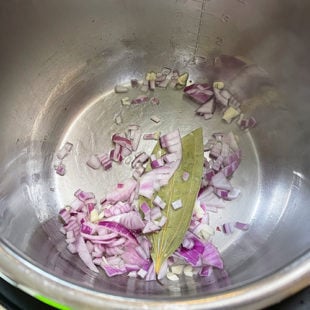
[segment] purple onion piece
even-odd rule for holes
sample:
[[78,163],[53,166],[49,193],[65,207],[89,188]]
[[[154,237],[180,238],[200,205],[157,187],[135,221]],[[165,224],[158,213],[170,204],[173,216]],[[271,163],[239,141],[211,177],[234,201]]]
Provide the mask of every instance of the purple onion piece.
[[113,232],[119,233],[120,235],[137,242],[137,240],[134,234],[128,229],[124,226],[118,223],[107,221],[101,221],[97,224],[100,226],[102,226],[108,229]]

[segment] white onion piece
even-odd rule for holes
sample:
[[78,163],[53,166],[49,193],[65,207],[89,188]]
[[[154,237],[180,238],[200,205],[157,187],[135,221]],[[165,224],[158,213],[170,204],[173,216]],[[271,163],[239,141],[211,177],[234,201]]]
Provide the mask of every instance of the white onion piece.
[[114,89],[115,93],[127,93],[129,90],[129,88],[121,85],[115,85]]
[[101,163],[97,156],[95,155],[91,155],[87,161],[86,164],[91,168],[95,170],[99,169],[101,165]]
[[167,272],[167,278],[171,281],[178,281],[179,279],[179,277],[175,274],[171,272]]
[[131,140],[132,144],[132,150],[135,151],[136,151],[139,145],[142,133],[140,129],[139,128],[133,131],[133,136]]
[[172,206],[174,210],[176,210],[182,207],[183,205],[182,204],[182,200],[180,199],[177,200],[172,202]]
[[127,106],[131,104],[130,99],[129,97],[125,97],[121,99],[121,104],[125,106]]
[[63,160],[71,151],[73,147],[73,144],[69,142],[66,142],[61,149],[57,152],[56,157],[61,160]]
[[159,123],[161,121],[159,117],[155,115],[152,115],[150,119],[154,122],[157,123]]
[[152,201],[153,205],[158,207],[162,209],[164,209],[166,206],[166,204],[157,194],[153,201],[153,203]]

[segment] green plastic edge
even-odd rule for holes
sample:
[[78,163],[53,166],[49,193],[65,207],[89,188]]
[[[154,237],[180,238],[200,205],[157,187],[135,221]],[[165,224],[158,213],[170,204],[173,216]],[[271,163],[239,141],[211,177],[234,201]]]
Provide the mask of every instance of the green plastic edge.
[[64,310],[71,310],[71,308],[67,306],[61,304],[44,296],[40,295],[35,295],[34,297],[40,301],[57,309]]
[[26,293],[42,302],[55,308],[61,310],[72,310],[70,307],[63,305],[48,298],[44,296],[37,294],[31,289],[21,284],[18,284],[10,278],[1,272],[0,273],[0,277],[7,282],[13,286],[14,286],[20,289]]

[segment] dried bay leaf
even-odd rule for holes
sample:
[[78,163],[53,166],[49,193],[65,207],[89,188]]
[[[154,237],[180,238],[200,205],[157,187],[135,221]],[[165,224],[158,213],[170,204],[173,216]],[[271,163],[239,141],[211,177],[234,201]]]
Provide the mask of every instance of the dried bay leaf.
[[[182,138],[182,159],[180,165],[171,178],[168,184],[160,189],[157,193],[166,203],[166,207],[162,212],[167,218],[167,222],[159,232],[154,232],[147,235],[152,244],[152,252],[151,254],[154,264],[155,273],[158,274],[162,265],[169,256],[173,254],[175,250],[179,247],[189,226],[198,192],[200,188],[203,169],[204,156],[203,147],[203,135],[202,128],[199,128]],[[172,202],[182,199],[182,208],[175,210],[173,209]],[[190,173],[189,180],[185,181],[182,178],[184,172]],[[151,201],[141,196],[140,197],[140,204],[145,201],[151,206]],[[158,143],[153,150],[154,155],[160,148]]]

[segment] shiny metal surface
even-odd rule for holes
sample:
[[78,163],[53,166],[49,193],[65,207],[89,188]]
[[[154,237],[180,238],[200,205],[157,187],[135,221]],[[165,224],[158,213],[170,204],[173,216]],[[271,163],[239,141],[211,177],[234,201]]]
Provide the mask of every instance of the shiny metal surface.
[[[113,1],[13,1],[0,3],[0,37],[2,44],[0,55],[1,78],[0,83],[0,204],[0,270],[3,275],[41,294],[78,309],[110,307],[116,309],[151,308],[217,309],[224,308],[260,308],[276,302],[310,284],[310,214],[309,153],[310,147],[309,102],[310,63],[308,54],[310,43],[308,36],[310,3],[306,1],[248,0]],[[221,275],[213,285],[202,279],[186,279],[163,288],[154,283],[122,278],[108,279],[102,274],[95,276],[74,256],[68,255],[61,235],[58,231],[57,212],[62,205],[70,202],[74,190],[79,187],[94,191],[100,198],[114,182],[126,175],[126,168],[114,169],[106,175],[95,174],[83,165],[89,151],[104,150],[112,132],[133,122],[138,123],[148,132],[160,127],[163,132],[178,126],[184,134],[192,128],[203,126],[205,135],[220,130],[232,130],[239,135],[244,157],[233,184],[242,188],[242,196],[219,214],[212,216],[211,221],[214,225],[236,219],[250,222],[252,228],[246,233],[215,237],[214,242],[221,250],[229,280]],[[118,96],[111,91],[116,83],[128,82],[131,77],[142,78],[146,71],[160,69],[164,64],[189,72],[192,80],[206,80],[217,75],[226,82],[230,90],[243,104],[247,112],[255,115],[259,123],[257,127],[249,132],[241,132],[235,125],[227,126],[217,118],[206,123],[194,115],[195,106],[176,91],[155,91],[162,101],[159,107],[121,107]],[[244,56],[253,62],[231,78],[213,67],[215,57],[221,53]],[[54,176],[53,167],[54,153],[65,140],[73,141],[75,148],[71,158],[66,159],[68,174],[63,178]],[[118,127],[112,122],[115,113],[121,113],[124,122]],[[151,114],[159,115],[162,121],[159,127],[148,119]]]

